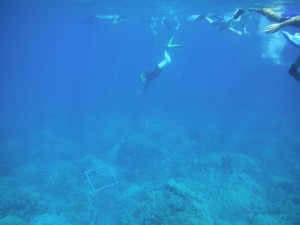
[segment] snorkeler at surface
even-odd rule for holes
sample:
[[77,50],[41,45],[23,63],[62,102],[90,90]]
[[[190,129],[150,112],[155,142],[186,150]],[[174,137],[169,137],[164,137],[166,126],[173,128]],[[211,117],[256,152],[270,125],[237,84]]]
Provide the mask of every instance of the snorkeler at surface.
[[[148,87],[152,81],[156,79],[160,75],[162,71],[166,66],[170,64],[171,60],[170,56],[167,50],[164,53],[164,60],[157,64],[155,68],[150,72],[145,72],[141,74],[141,81],[144,83],[144,87],[142,91],[139,92],[144,92]],[[181,48],[181,45],[176,44],[172,44],[174,37],[172,37],[168,44],[165,47],[168,49],[176,49]]]
[[231,15],[231,17],[224,16],[220,16],[213,14],[209,14],[205,16],[203,15],[192,15],[188,17],[188,20],[194,22],[201,21],[204,19],[209,23],[215,26],[219,27],[219,30],[223,30],[229,27],[232,20],[233,20]]
[[[277,12],[270,8],[258,8],[242,9],[238,9],[232,18],[237,19],[243,14],[247,11],[254,12],[266,17],[269,20],[277,23],[267,26],[264,31],[267,33],[275,33],[280,29],[285,27],[290,26],[300,27],[300,5],[295,5],[291,8],[287,8],[282,12]],[[300,66],[300,55],[293,64],[289,67],[288,73],[292,76],[300,83],[300,74],[298,70]],[[289,42],[295,46],[300,48],[300,33],[296,33],[295,35],[291,35],[288,31],[282,31],[283,34]]]
[[297,7],[293,7],[295,8],[289,9],[288,8],[283,12],[277,12],[270,8],[258,8],[242,9],[238,9],[235,13],[233,17],[234,19],[238,19],[239,17],[247,11],[251,12],[255,12],[261,15],[266,17],[269,20],[277,23],[267,26],[264,31],[267,33],[274,33],[278,31],[280,29],[287,26],[293,26],[300,27],[300,6],[298,10]]
[[94,24],[96,22],[101,20],[102,21],[111,21],[113,25],[114,24],[117,24],[126,22],[126,20],[127,20],[125,16],[121,15],[93,15],[91,16],[87,19],[85,23],[88,24]]
[[161,22],[162,26],[165,28],[170,30],[174,28],[176,30],[178,30],[180,27],[180,23],[177,17],[175,16],[171,17],[165,16],[163,16]]
[[172,29],[178,30],[180,27],[180,23],[177,17],[175,16],[161,16],[163,17],[157,16],[152,16],[151,19],[150,28],[153,35],[155,38],[158,34],[158,30],[161,28],[163,28],[167,30],[174,30]]
[[234,20],[232,15],[219,16],[215,14],[209,14],[205,16],[203,15],[192,15],[188,17],[188,20],[191,21],[195,22],[200,21],[204,19],[209,23],[214,26],[218,27],[220,31],[227,29],[239,35],[248,34],[249,34],[246,28],[248,17],[242,17],[237,20]]

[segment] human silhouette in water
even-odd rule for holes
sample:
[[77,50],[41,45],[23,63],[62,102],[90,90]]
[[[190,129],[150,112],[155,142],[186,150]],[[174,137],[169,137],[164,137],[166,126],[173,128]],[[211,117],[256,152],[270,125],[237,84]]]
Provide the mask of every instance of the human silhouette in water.
[[145,72],[141,74],[141,79],[144,84],[144,87],[142,91],[140,92],[144,92],[147,89],[151,82],[157,78],[161,73],[164,68],[169,64],[170,64],[171,60],[170,56],[166,50],[164,53],[164,60],[157,64],[155,68],[150,72]]
[[109,21],[113,24],[117,24],[126,22],[126,20],[127,20],[125,16],[121,15],[93,15],[89,17],[88,17],[86,21],[84,22],[87,24],[93,24],[97,22],[98,21]]
[[264,31],[267,33],[274,33],[278,31],[280,29],[287,26],[295,26],[300,28],[300,9],[296,10],[287,9],[283,12],[277,12],[270,8],[251,8],[247,9],[238,9],[235,13],[233,17],[233,19],[237,19],[243,14],[247,11],[251,12],[255,12],[267,18],[267,19],[276,23],[267,26]]
[[[164,55],[164,60],[157,64],[154,69],[150,72],[145,72],[141,74],[141,80],[144,84],[144,86],[142,90],[139,92],[143,92],[149,87],[150,83],[158,77],[159,77],[162,71],[165,67],[171,63],[171,58],[167,50],[165,50]],[[172,43],[174,38],[174,36],[173,36],[165,47],[168,49],[178,49],[182,47],[181,45]]]

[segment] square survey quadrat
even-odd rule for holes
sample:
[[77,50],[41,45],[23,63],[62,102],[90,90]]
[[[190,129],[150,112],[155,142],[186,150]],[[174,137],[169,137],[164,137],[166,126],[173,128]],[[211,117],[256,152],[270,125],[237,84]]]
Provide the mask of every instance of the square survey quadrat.
[[118,184],[118,180],[117,179],[113,173],[111,169],[108,165],[106,165],[93,169],[85,171],[86,177],[87,175],[88,180],[92,187],[94,191],[98,191],[114,185]]

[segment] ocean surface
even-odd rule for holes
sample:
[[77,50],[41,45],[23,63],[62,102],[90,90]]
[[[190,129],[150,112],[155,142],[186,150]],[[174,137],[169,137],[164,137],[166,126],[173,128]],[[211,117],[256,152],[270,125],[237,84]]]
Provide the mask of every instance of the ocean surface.
[[[289,44],[280,31],[273,34],[264,34],[264,28],[273,23],[254,12],[245,12],[238,21],[233,21],[230,25],[236,31],[209,22],[208,18],[230,18],[238,8],[271,7],[281,12],[288,8],[295,9],[297,1],[290,1],[160,0],[113,0],[109,1],[59,0],[46,1],[28,0],[1,0],[0,8],[0,225],[300,225],[300,84],[287,71],[299,55],[299,49]],[[166,65],[145,90],[140,75],[154,70],[162,61]],[[108,15],[121,15],[126,21],[109,20]],[[166,47],[173,36],[172,44],[179,44],[181,49]],[[299,28],[287,27],[283,29],[292,33],[299,32]],[[193,22],[190,16],[197,14],[199,19]],[[170,57],[165,57],[165,50]]]

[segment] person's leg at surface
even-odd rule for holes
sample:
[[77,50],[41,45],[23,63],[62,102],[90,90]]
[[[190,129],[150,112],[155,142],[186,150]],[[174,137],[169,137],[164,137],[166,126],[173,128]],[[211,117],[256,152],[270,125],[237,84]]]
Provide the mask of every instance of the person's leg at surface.
[[235,13],[233,17],[234,20],[238,19],[241,15],[245,13],[246,11],[247,10],[251,12],[255,12],[261,15],[266,17],[269,20],[275,22],[282,22],[287,19],[285,18],[283,18],[281,14],[281,13],[276,12],[270,8],[252,8],[248,9],[238,9]]
[[276,12],[273,10],[269,8],[252,8],[248,10],[254,12],[255,12],[261,15],[266,17],[269,20],[275,22],[283,22],[284,18],[282,17],[281,13]]
[[144,84],[144,87],[142,91],[139,92],[145,92],[145,91],[153,80],[155,80],[161,73],[165,66],[166,67],[169,63],[170,65],[171,60],[170,56],[166,50],[164,53],[164,60],[157,64],[153,71],[144,73],[141,75],[141,79]]

